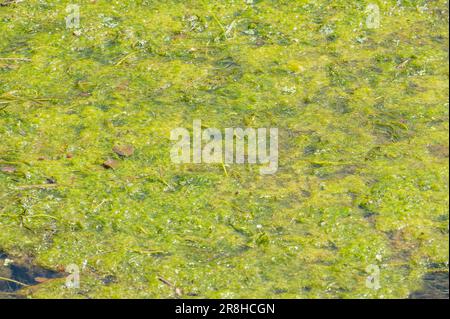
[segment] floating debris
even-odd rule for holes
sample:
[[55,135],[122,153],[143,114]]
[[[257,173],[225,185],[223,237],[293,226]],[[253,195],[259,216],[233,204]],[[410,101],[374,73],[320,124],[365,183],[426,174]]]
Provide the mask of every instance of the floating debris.
[[12,166],[2,166],[1,168],[0,166],[0,171],[6,173],[14,173],[16,172],[16,168]]
[[104,168],[109,169],[117,169],[119,165],[119,162],[113,159],[107,159],[102,165]]
[[115,146],[113,147],[113,151],[120,156],[127,157],[129,157],[133,155],[134,154],[134,150],[133,146],[129,145],[122,145],[118,146]]

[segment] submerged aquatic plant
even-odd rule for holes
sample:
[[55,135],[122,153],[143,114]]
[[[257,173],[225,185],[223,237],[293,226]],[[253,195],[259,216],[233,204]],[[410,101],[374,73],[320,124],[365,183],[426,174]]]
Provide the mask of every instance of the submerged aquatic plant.
[[[58,1],[2,1],[0,23],[0,249],[13,256],[35,256],[33,262],[58,272],[73,264],[80,267],[81,289],[67,289],[62,280],[47,281],[21,292],[32,297],[81,297],[93,297],[156,298],[197,296],[211,298],[404,298],[420,288],[425,273],[448,271],[448,9],[445,1],[377,1],[380,23],[365,10],[371,1],[326,1],[79,1],[79,27],[67,28],[68,1]],[[255,166],[218,163],[201,165],[172,163],[170,159],[170,131],[177,127],[189,127],[194,119],[201,119],[205,127],[279,127],[279,169],[275,175],[261,176]]]

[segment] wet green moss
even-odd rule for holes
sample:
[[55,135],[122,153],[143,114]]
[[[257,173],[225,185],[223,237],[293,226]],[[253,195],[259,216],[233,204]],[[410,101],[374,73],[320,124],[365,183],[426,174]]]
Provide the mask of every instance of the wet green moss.
[[[367,1],[229,1],[141,1],[80,1],[81,27],[77,32],[65,28],[65,8],[71,1],[29,1],[0,8],[0,167],[14,167],[0,171],[0,249],[12,254],[34,256],[38,264],[55,270],[70,264],[83,265],[80,290],[65,289],[63,280],[49,281],[30,291],[32,297],[176,297],[180,293],[157,278],[161,276],[180,289],[183,297],[370,298],[403,298],[420,287],[424,273],[448,268],[448,13],[445,1],[376,1],[382,13],[380,29],[368,29],[365,25]],[[201,119],[206,127],[280,127],[280,169],[275,176],[260,176],[257,166],[227,166],[227,176],[220,165],[175,165],[170,162],[170,130],[176,127],[191,127],[193,119]],[[366,288],[367,265],[380,266],[380,290]],[[131,157],[121,158],[111,149],[119,143],[135,147]],[[109,158],[118,161],[117,169],[106,169],[101,165]]]

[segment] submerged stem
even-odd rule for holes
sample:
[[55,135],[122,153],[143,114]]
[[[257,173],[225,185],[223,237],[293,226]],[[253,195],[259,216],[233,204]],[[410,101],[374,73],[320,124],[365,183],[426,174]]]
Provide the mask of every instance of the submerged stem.
[[3,277],[0,277],[0,280],[3,281],[11,282],[25,287],[27,287],[30,285],[25,284],[15,280]]

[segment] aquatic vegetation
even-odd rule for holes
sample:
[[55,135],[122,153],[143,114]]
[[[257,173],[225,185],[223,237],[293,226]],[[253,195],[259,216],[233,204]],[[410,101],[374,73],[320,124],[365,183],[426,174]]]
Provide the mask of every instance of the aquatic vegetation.
[[[21,291],[31,297],[190,298],[405,298],[422,287],[422,278],[432,272],[448,274],[448,5],[444,0],[366,1],[249,0],[205,1],[176,0],[156,1],[76,1],[80,6],[80,27],[66,28],[67,5],[73,2],[32,0],[0,6],[0,250],[11,256],[31,256],[37,265],[59,272],[72,263],[81,267],[81,289],[67,289],[61,277]],[[256,165],[175,164],[170,161],[170,131],[177,127],[191,127],[194,119],[200,119],[205,127],[279,127],[279,166],[276,174],[261,176]],[[377,3],[381,17],[378,28],[366,27],[367,5]],[[379,290],[367,285],[370,264],[379,268]]]

